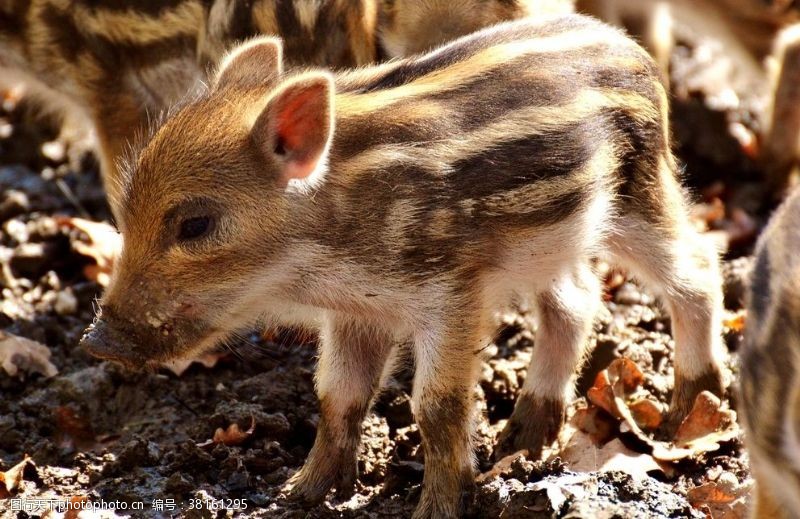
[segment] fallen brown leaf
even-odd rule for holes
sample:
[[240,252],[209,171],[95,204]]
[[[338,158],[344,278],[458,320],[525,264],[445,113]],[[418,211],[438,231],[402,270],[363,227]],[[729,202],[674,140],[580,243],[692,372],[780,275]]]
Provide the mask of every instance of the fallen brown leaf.
[[240,445],[252,435],[255,429],[255,420],[252,416],[250,426],[246,431],[242,431],[237,423],[233,423],[226,428],[228,429],[217,428],[211,440],[198,444],[198,447],[203,447],[215,444],[223,444],[227,446],[235,446]]
[[691,411],[680,425],[675,434],[675,441],[677,445],[688,445],[697,440],[729,429],[735,421],[735,413],[730,410],[722,409],[721,400],[710,392],[706,391],[699,394]]
[[636,363],[629,359],[623,357],[615,360],[607,367],[609,380],[616,391],[618,382],[622,384],[622,388],[626,393],[630,393],[639,387],[644,381],[644,375]]
[[71,505],[64,515],[64,519],[79,519],[79,514],[83,511],[80,505],[85,504],[89,502],[88,496],[71,496],[68,501]]
[[475,481],[479,484],[492,479],[500,475],[509,471],[514,462],[521,458],[526,458],[528,454],[528,450],[521,450],[504,457],[493,464],[493,465],[489,470],[478,475]]
[[576,431],[568,442],[561,450],[560,457],[573,471],[580,472],[611,471],[617,470],[625,472],[638,480],[643,480],[649,477],[649,472],[656,471],[664,472],[662,468],[650,455],[636,452],[626,447],[619,439],[615,439],[600,447],[593,441],[589,435],[580,431]]
[[649,431],[654,431],[660,426],[663,420],[663,416],[662,411],[659,405],[651,400],[646,398],[641,398],[629,404],[632,416],[637,424],[643,429]]
[[9,376],[15,376],[24,372],[34,372],[49,377],[55,376],[59,370],[50,362],[51,352],[47,346],[32,340],[0,331],[0,365]]
[[695,456],[702,453],[715,451],[719,449],[720,443],[731,440],[738,436],[740,432],[736,419],[736,413],[724,407],[719,398],[709,392],[702,392],[697,397],[693,408],[681,424],[675,434],[675,441],[673,445],[662,442],[653,442],[653,455],[658,459],[666,461],[674,461]]
[[571,422],[578,429],[589,435],[596,444],[602,445],[611,439],[616,428],[614,424],[616,419],[600,412],[598,407],[591,406],[589,407],[582,407],[576,410]]
[[619,431],[632,433],[650,448],[650,454],[658,461],[676,461],[719,449],[720,443],[734,438],[740,433],[735,418],[735,412],[722,407],[720,400],[711,393],[705,392],[698,395],[694,408],[679,427],[673,443],[654,440],[643,431],[658,428],[662,419],[661,411],[655,403],[641,397],[629,402],[629,394],[634,392],[645,379],[637,365],[629,359],[622,358],[614,360],[608,368],[597,375],[594,385],[587,393],[588,400],[594,405],[621,421]]
[[20,487],[24,478],[24,470],[29,464],[33,465],[31,458],[26,455],[22,461],[5,472],[0,472],[0,499],[7,499],[17,491]]
[[59,406],[54,411],[54,416],[59,438],[59,442],[62,447],[69,448],[74,447],[81,450],[88,450],[96,446],[97,442],[97,438],[89,419],[68,406]]
[[79,230],[89,238],[88,243],[78,240],[72,242],[73,249],[79,254],[95,260],[95,265],[87,265],[84,269],[84,275],[89,279],[98,283],[102,286],[107,286],[113,266],[115,260],[122,248],[122,238],[118,231],[109,224],[102,222],[97,222],[75,217],[56,217],[56,222],[60,225]]
[[744,330],[746,323],[746,309],[740,309],[739,311],[727,313],[723,321],[723,326],[727,329],[734,332],[741,332]]
[[613,389],[610,383],[607,370],[602,370],[596,376],[594,384],[587,392],[587,398],[591,403],[604,410],[613,416],[620,418],[614,399]]
[[687,491],[687,499],[693,507],[702,511],[709,517],[716,519],[743,519],[748,517],[747,499],[752,490],[752,481],[740,485],[733,474],[728,473],[728,477],[706,483],[697,487],[692,488]]

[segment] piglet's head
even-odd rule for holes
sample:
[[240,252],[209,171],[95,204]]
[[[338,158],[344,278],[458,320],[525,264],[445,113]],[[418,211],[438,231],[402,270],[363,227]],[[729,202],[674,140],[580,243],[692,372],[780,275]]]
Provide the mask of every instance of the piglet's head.
[[259,38],[242,45],[225,58],[207,94],[182,108],[156,130],[133,161],[124,182],[122,199],[116,201],[124,246],[96,319],[80,342],[90,353],[135,367],[193,355],[216,345],[259,319],[265,302],[291,275],[291,239],[303,230],[304,214],[316,187],[324,181],[326,157],[333,131],[333,81],[326,72],[304,73],[287,78],[281,72],[281,42],[272,38]]

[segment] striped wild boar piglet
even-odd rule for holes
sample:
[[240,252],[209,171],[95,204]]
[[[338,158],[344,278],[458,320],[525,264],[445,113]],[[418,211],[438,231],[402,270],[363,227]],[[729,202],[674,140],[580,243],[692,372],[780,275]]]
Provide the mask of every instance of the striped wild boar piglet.
[[480,353],[492,337],[493,313],[519,292],[534,302],[539,318],[536,345],[523,390],[498,446],[499,454],[527,447],[535,456],[557,434],[602,291],[591,261],[600,255],[629,269],[661,294],[671,314],[676,343],[673,416],[685,415],[699,391],[723,392],[719,365],[721,293],[717,254],[692,229],[669,143],[666,96],[653,61],[644,50],[618,31],[587,17],[570,16],[505,23],[473,34],[424,55],[335,75],[322,71],[282,73],[280,41],[261,37],[237,48],[223,62],[209,90],[162,124],[132,161],[125,182],[120,224],[125,244],[96,320],[81,342],[94,355],[136,366],[194,354],[261,320],[315,326],[321,334],[317,382],[321,413],[316,440],[304,467],[293,478],[293,495],[311,502],[323,499],[330,488],[346,489],[355,481],[360,425],[389,368],[394,344],[412,342],[416,363],[412,406],[424,441],[424,486],[415,517],[453,517],[473,483],[471,424]]
[[747,432],[745,438],[757,487],[757,496],[753,517],[768,519],[800,517],[800,190],[796,189],[779,209],[762,235],[756,248],[754,269],[751,274],[747,306],[747,325],[741,360],[740,406]]

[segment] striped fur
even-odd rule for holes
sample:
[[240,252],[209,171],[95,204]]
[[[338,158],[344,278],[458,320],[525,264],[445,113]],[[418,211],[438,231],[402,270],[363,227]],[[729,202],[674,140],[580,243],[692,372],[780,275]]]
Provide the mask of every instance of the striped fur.
[[291,65],[311,65],[345,67],[368,64],[374,61],[377,50],[375,40],[377,14],[375,0],[307,0],[296,2],[289,0],[126,0],[118,2],[89,0],[0,0],[0,83],[24,82],[48,111],[66,116],[74,125],[90,126],[96,130],[102,172],[113,210],[119,197],[118,161],[128,145],[147,130],[150,119],[200,88],[208,70],[234,42],[258,34],[270,34],[283,37],[286,43],[286,61]]
[[[128,145],[148,129],[149,120],[196,91],[225,51],[237,42],[258,35],[274,35],[282,37],[287,66],[320,66],[338,69],[372,64],[382,53],[394,57],[415,52],[423,42],[431,46],[500,21],[554,11],[550,4],[569,4],[572,0],[549,0],[543,5],[525,0],[498,0],[456,3],[427,0],[404,0],[395,4],[374,0],[126,0],[118,2],[87,0],[0,0],[0,83],[10,84],[23,81],[49,111],[67,118],[69,130],[85,127],[95,129],[102,172],[112,207],[116,211],[120,186],[117,163]],[[407,22],[435,16],[437,24],[423,29]],[[383,33],[387,51],[380,50],[377,33]],[[379,17],[388,26],[381,32],[377,26]],[[444,32],[438,22],[447,22],[448,30]]]
[[574,0],[497,0],[493,1],[479,0],[379,0],[379,35],[382,49],[389,57],[400,57],[427,51],[458,37],[497,23],[535,16],[572,13]]
[[[413,341],[417,367],[413,397],[415,413],[425,440],[425,487],[415,517],[457,516],[460,499],[473,480],[470,435],[472,389],[477,377],[480,353],[492,334],[492,313],[517,293],[530,297],[539,311],[540,324],[534,357],[519,403],[499,443],[498,452],[526,448],[537,454],[558,429],[598,302],[600,287],[590,261],[599,255],[628,268],[662,294],[672,314],[677,349],[673,418],[682,418],[700,390],[722,391],[717,357],[721,299],[717,257],[691,228],[669,145],[666,96],[654,63],[644,50],[616,30],[585,17],[571,16],[502,24],[451,43],[428,54],[333,76],[319,71],[280,74],[263,70],[265,60],[249,60],[260,44],[264,56],[280,52],[275,40],[258,40],[234,52],[219,75],[221,85],[178,112],[151,136],[126,180],[121,216],[125,246],[98,321],[82,342],[93,353],[133,365],[185,355],[210,346],[259,319],[305,324],[322,330],[317,386],[323,409],[318,438],[305,466],[292,480],[293,495],[312,501],[323,498],[331,486],[346,486],[353,481],[358,427],[380,383],[394,343]],[[205,237],[188,243],[176,242],[183,221],[199,217],[215,224]],[[259,88],[246,78],[265,77]],[[146,326],[146,315],[157,316],[154,326]]]
[[797,255],[800,242],[800,190],[796,190],[778,210],[760,239],[756,249],[756,262],[751,275],[748,302],[748,321],[741,361],[741,408],[747,431],[746,442],[750,455],[751,467],[758,484],[758,496],[753,516],[760,518],[800,517],[800,260]]

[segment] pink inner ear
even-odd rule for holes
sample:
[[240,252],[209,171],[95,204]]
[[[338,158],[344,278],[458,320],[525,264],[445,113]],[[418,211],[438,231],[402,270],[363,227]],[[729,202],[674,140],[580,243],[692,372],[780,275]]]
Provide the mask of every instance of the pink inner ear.
[[310,88],[297,92],[287,100],[277,116],[276,127],[277,133],[289,155],[289,159],[302,169],[301,165],[296,163],[312,162],[311,167],[312,171],[315,162],[324,147],[325,122],[326,110],[324,103],[324,93],[321,88]]

